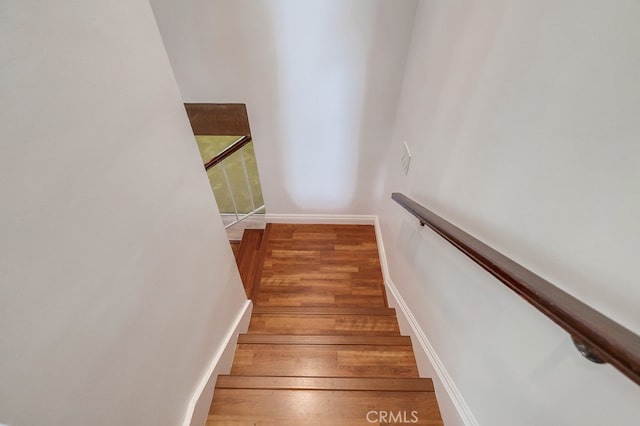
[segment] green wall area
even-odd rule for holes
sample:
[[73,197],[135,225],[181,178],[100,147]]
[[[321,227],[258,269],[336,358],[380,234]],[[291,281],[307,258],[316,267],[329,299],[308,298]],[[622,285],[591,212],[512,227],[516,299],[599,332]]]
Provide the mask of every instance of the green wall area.
[[[207,172],[214,195],[221,213],[234,213],[235,211],[230,191],[226,184],[223,169],[225,168],[238,212],[245,214],[264,204],[253,144],[250,142],[223,162],[213,167]],[[196,135],[196,140],[204,163],[210,160],[235,141],[241,136],[228,136]],[[246,168],[246,176],[242,164],[243,157]],[[251,194],[253,194],[254,204],[251,203]],[[248,176],[249,185],[246,184]]]

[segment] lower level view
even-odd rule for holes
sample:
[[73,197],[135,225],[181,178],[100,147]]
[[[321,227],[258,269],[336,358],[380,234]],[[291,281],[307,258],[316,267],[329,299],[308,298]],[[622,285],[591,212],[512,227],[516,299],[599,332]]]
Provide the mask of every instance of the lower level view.
[[401,335],[394,309],[388,307],[379,259],[374,228],[368,225],[308,225],[268,224],[264,230],[247,230],[234,251],[245,289],[254,306],[248,332],[239,336],[230,374],[219,376],[206,425],[339,425],[398,424],[443,425],[431,379],[419,377],[410,337]]

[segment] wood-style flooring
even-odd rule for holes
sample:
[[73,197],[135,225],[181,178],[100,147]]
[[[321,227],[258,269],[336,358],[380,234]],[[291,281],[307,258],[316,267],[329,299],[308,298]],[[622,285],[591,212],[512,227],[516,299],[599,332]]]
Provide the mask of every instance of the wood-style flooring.
[[394,310],[387,305],[379,259],[374,228],[366,225],[302,225],[268,224],[263,235],[245,235],[236,256],[247,295],[253,300],[254,306],[248,332],[239,336],[235,356],[230,374],[219,376],[208,419],[207,425],[349,425],[394,424],[443,425],[431,379],[419,377],[410,338],[401,335]]

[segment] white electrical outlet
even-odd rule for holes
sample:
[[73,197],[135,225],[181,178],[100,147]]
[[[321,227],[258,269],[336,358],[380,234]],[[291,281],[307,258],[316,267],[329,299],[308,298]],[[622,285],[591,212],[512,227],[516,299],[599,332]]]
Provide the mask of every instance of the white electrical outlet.
[[409,170],[411,155],[409,148],[406,142],[407,141],[403,141],[403,150],[401,159],[401,163],[405,173],[405,175],[407,175]]

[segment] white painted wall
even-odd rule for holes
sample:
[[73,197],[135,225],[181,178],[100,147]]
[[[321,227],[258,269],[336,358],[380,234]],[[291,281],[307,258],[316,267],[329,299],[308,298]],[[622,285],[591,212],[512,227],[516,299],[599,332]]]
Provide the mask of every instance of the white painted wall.
[[151,0],[184,102],[241,102],[247,105],[267,211],[274,214],[326,213],[339,214],[363,214],[372,212],[372,199],[386,148],[390,140],[417,1],[351,0],[186,0],[178,2],[170,0]]
[[[419,227],[416,220],[388,198],[393,191],[403,192],[640,334],[640,263],[636,258],[640,250],[640,123],[640,2],[619,0],[606,2],[581,0],[513,2],[504,0],[477,2],[433,0],[419,4],[390,158],[398,159],[388,167],[378,206],[392,279],[477,420],[481,425],[636,425],[640,416],[640,389],[610,366],[597,366],[580,358],[566,334],[428,229]],[[402,140],[407,140],[413,152],[410,174],[405,177],[399,162]]]
[[0,6],[0,204],[0,422],[16,426],[55,425],[181,425],[189,403],[215,354],[225,346],[224,338],[246,301],[226,238],[150,6],[145,0],[43,2],[30,0],[4,0]]

